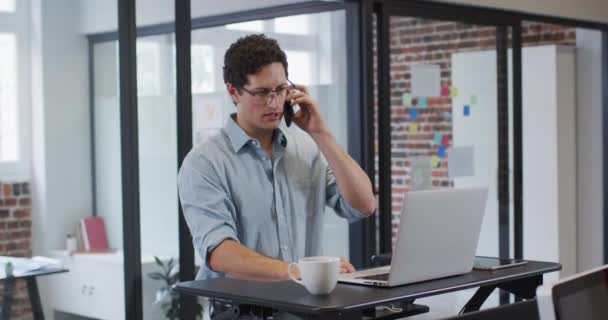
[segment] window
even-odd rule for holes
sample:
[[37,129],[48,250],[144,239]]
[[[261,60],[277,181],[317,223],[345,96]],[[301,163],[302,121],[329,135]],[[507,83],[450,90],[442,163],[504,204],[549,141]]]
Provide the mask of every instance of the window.
[[191,50],[191,62],[192,66],[191,70],[192,76],[192,94],[207,93],[215,92],[215,84],[213,47],[209,45],[193,44]]
[[160,48],[158,43],[145,41],[138,41],[137,46],[137,62],[138,80],[137,84],[138,88],[138,96],[156,96],[160,95],[160,74],[159,70],[160,66]]
[[245,31],[256,32],[262,32],[264,28],[263,21],[259,20],[255,20],[257,21],[252,21],[239,23],[229,24],[226,25],[226,29],[233,30]]
[[299,15],[297,16],[293,16],[277,18],[274,21],[274,28],[275,32],[279,33],[294,34],[305,35],[310,34],[309,25],[309,21],[310,15]]
[[15,0],[0,0],[0,12],[15,12]]
[[29,51],[29,35],[28,31],[29,21],[28,1],[0,0],[0,180],[21,180],[25,181],[29,178],[30,166],[30,148],[31,144],[30,137],[30,89],[30,68],[28,59]]
[[312,52],[308,51],[300,51],[284,50],[287,56],[288,62],[291,61],[292,63],[288,65],[289,71],[289,78],[301,84],[308,86],[312,84],[312,79],[311,70],[313,70],[311,61],[312,57]]
[[7,33],[0,33],[0,59],[2,63],[0,66],[0,161],[5,162],[9,161],[14,162],[19,160],[18,146],[17,107],[17,87],[16,83],[17,77],[17,68],[15,35]]

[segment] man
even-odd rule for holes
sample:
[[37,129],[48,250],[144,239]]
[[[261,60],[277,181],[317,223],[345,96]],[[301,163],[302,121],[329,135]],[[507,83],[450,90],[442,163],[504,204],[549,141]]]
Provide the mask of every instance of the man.
[[[353,159],[339,146],[322,119],[318,105],[303,86],[291,86],[288,80],[286,55],[274,40],[261,35],[251,35],[239,39],[226,50],[223,70],[226,88],[236,107],[236,113],[231,115],[221,133],[190,151],[181,167],[178,179],[179,193],[185,218],[192,234],[194,246],[204,260],[196,279],[202,279],[227,276],[245,279],[268,280],[286,280],[288,264],[305,256],[319,255],[323,246],[322,229],[326,204],[334,208],[337,214],[351,221],[371,215],[375,210],[375,200],[369,178]],[[294,123],[303,130],[279,129],[285,100],[300,107],[294,118]],[[341,267],[343,273],[355,270],[344,258]]]

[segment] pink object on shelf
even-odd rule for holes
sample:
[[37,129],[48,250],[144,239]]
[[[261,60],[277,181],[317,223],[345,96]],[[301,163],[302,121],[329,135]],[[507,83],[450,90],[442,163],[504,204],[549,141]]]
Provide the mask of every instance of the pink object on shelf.
[[104,222],[102,218],[97,216],[92,217],[88,217],[81,220],[81,225],[85,249],[86,250],[103,250],[108,249],[108,243],[105,228]]

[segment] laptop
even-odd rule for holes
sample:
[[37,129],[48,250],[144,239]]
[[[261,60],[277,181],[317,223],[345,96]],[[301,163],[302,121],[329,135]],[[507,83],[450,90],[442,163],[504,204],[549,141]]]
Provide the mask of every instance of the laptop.
[[608,319],[608,264],[600,267],[565,278],[555,283],[550,283],[537,287],[537,303],[539,315],[541,320],[576,320],[580,319],[593,320]]
[[418,191],[412,191],[405,194],[395,248],[390,266],[368,269],[340,275],[339,281],[343,283],[351,283],[370,286],[391,287],[445,277],[467,273],[472,270],[487,199],[488,188],[455,188],[449,189]]

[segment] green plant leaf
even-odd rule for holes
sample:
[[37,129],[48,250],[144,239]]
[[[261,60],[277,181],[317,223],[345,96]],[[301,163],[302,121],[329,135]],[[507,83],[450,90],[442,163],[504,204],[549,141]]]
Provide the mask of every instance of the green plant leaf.
[[165,280],[167,279],[164,274],[163,274],[159,272],[151,272],[153,273],[148,273],[148,277],[155,280]]
[[172,285],[176,283],[179,279],[179,273],[177,273],[169,277],[169,282],[171,282],[167,284]]
[[164,266],[161,260],[156,256],[154,256],[154,257],[156,264],[162,267],[164,267]]

